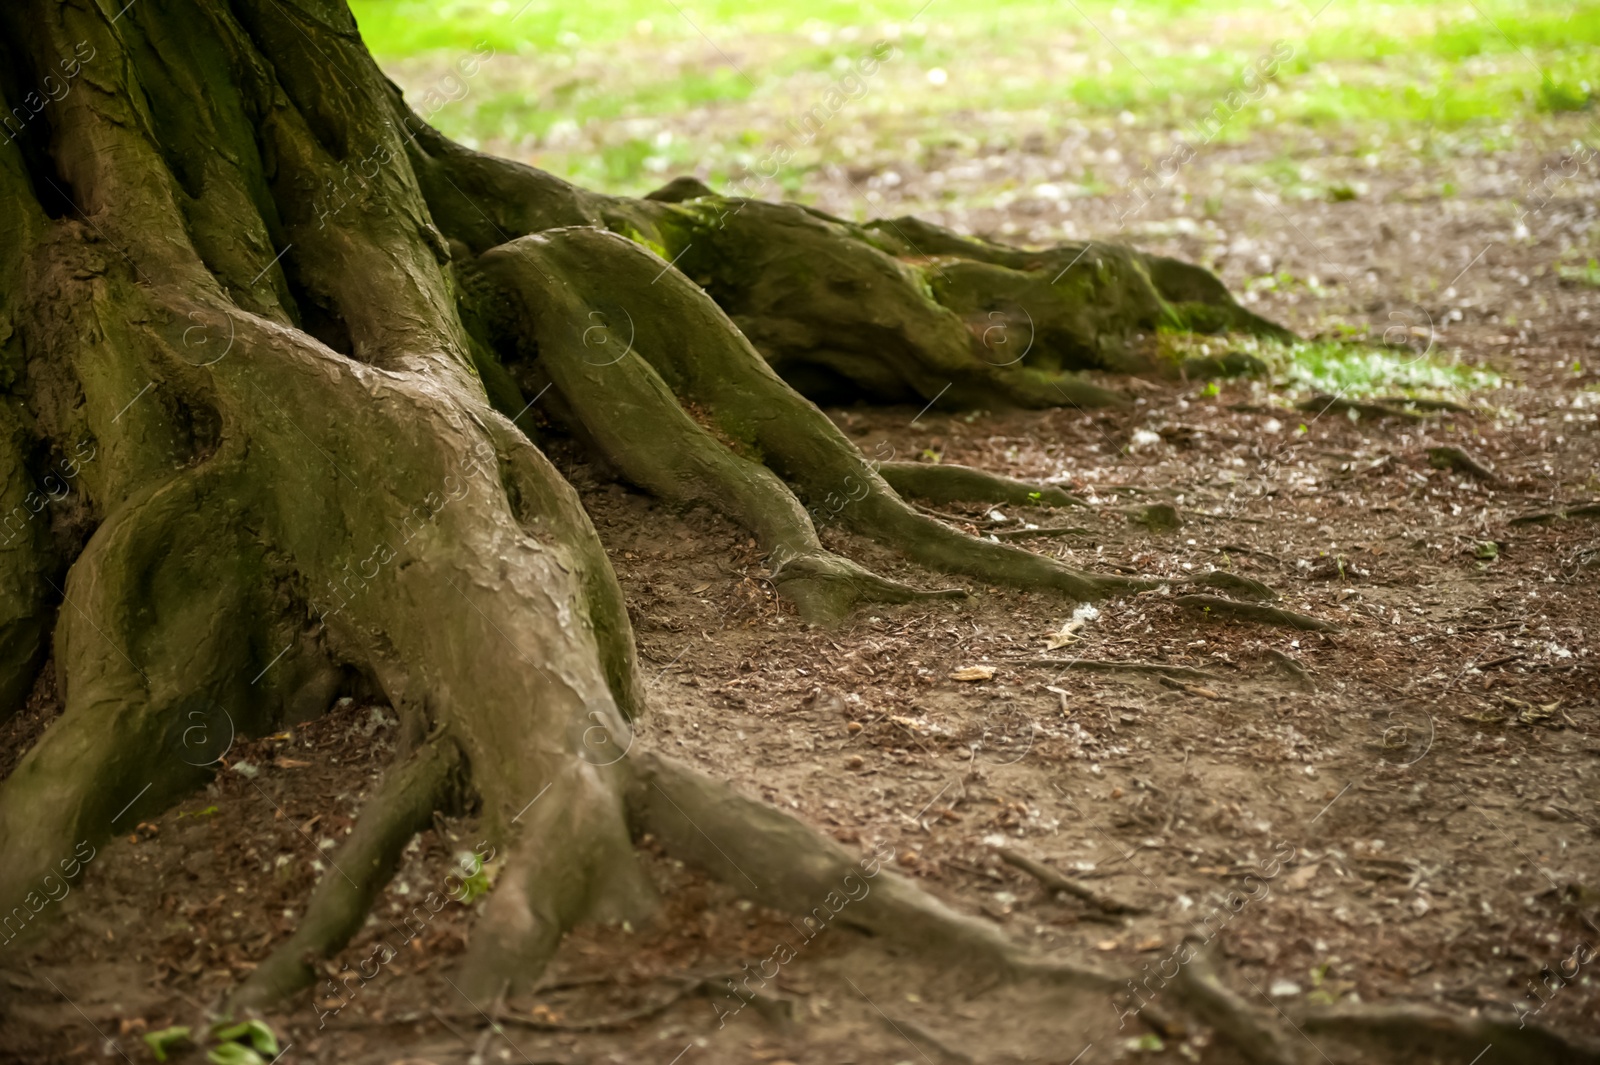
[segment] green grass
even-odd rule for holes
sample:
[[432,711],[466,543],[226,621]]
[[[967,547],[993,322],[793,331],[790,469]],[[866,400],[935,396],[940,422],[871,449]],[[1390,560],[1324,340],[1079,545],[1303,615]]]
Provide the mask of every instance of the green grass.
[[[1585,124],[1600,77],[1600,0],[1553,5],[1526,0],[1334,0],[1311,22],[1301,0],[1150,0],[1117,4],[1104,0],[935,0],[913,24],[917,3],[698,0],[673,6],[660,0],[598,0],[585,4],[512,0],[352,0],[368,46],[409,90],[434,83],[475,46],[494,49],[462,99],[439,108],[431,119],[453,138],[519,155],[573,179],[633,192],[697,162],[719,178],[749,165],[759,146],[782,134],[772,120],[804,111],[880,37],[894,40],[897,49],[845,122],[886,150],[908,143],[927,153],[948,133],[974,140],[1003,139],[1023,116],[1048,135],[1066,124],[1133,124],[1141,128],[1201,131],[1219,144],[1235,143],[1285,126],[1393,139],[1456,132],[1489,147],[1508,137],[1507,124],[1539,117]],[[1236,109],[1225,103],[1251,65],[1266,56],[1279,40],[1294,50],[1265,89]],[[833,128],[776,183],[788,188],[823,157],[838,159]],[[625,128],[651,119],[674,124],[676,145]]]
[[1499,387],[1501,379],[1491,371],[1450,361],[1431,350],[1421,351],[1416,347],[1372,345],[1337,341],[1312,341],[1289,346],[1267,362],[1275,368],[1275,376],[1292,389],[1343,395],[1352,398],[1401,395],[1434,396]]
[[1591,257],[1582,267],[1557,266],[1557,274],[1562,281],[1578,285],[1585,285],[1593,287],[1600,287],[1600,262]]
[[[1388,337],[1389,343],[1364,337],[1366,328],[1351,325],[1337,332],[1347,339],[1320,339],[1289,344],[1237,335],[1221,338],[1163,329],[1157,336],[1163,356],[1177,363],[1194,357],[1219,358],[1232,351],[1250,355],[1265,365],[1273,385],[1292,394],[1328,393],[1356,399],[1377,396],[1438,397],[1500,387],[1502,379],[1491,370],[1460,364],[1429,343],[1427,337],[1404,332]],[[1219,388],[1213,383],[1203,386],[1205,395],[1218,395]]]

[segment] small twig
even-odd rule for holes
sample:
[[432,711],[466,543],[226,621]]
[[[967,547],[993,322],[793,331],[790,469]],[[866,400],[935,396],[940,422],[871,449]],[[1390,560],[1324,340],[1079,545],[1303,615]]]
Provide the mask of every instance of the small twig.
[[997,874],[985,869],[967,864],[958,860],[946,857],[937,859],[940,863],[971,875],[998,882],[1004,883],[1005,879]]
[[1061,527],[1057,528],[1041,528],[997,531],[993,531],[987,534],[999,540],[1009,540],[1039,537],[1059,537],[1075,535],[1090,536],[1094,535],[1091,530],[1073,527]]
[[1187,683],[1167,676],[1157,678],[1161,684],[1171,689],[1217,701],[1226,701],[1224,697],[1213,690],[1199,685]]
[[1218,514],[1195,510],[1185,512],[1192,516],[1222,521],[1230,521],[1261,525],[1271,524],[1268,520],[1236,515]]
[[1147,911],[1102,896],[1085,886],[1066,877],[1051,867],[1035,861],[1007,848],[1000,848],[996,851],[1002,860],[1034,877],[1050,891],[1069,894],[1096,907],[1106,914],[1139,914]]
[[951,514],[913,503],[915,509],[924,514],[952,524],[965,524],[980,527],[989,527],[1001,524],[986,516],[976,517],[970,517]]
[[1242,545],[1231,544],[1217,546],[1215,550],[1219,553],[1232,553],[1253,555],[1267,559],[1281,565],[1287,565],[1284,560],[1273,554]]
[[1492,668],[1522,659],[1526,657],[1525,653],[1521,652],[1517,652],[1485,662],[1478,663],[1475,668],[1480,671]]
[[1008,665],[1057,667],[1065,671],[1073,669],[1096,672],[1124,672],[1214,681],[1224,679],[1218,675],[1189,667],[1133,661],[1115,661],[1080,659],[1060,659],[1038,658],[1006,661]]
[[1394,417],[1416,421],[1422,420],[1425,416],[1417,411],[1388,405],[1380,402],[1367,402],[1319,393],[1295,405],[1298,410],[1316,414],[1332,412],[1342,414],[1353,411],[1358,414],[1381,418]]
[[504,980],[492,1004],[489,1014],[489,1024],[481,1034],[475,1049],[469,1060],[475,1065],[481,1065],[490,1039],[500,1030],[499,1019],[504,1005],[505,997],[510,985],[510,980]]
[[1500,476],[1457,446],[1432,446],[1427,451],[1430,465],[1438,469],[1446,469],[1465,474],[1478,480],[1494,484],[1501,480]]
[[1484,625],[1466,625],[1456,626],[1456,632],[1461,633],[1478,633],[1503,630],[1522,627],[1526,627],[1527,622],[1521,619],[1494,624]]

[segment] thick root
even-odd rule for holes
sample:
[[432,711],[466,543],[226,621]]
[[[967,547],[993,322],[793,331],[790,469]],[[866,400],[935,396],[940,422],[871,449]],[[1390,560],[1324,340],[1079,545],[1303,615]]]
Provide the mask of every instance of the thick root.
[[1126,396],[1087,381],[1077,371],[1089,369],[1181,375],[1181,367],[1157,353],[1157,330],[1235,331],[1291,340],[1292,334],[1239,306],[1214,274],[1189,264],[1098,242],[1033,251],[991,244],[907,217],[858,226],[797,205],[716,196],[698,182],[680,180],[642,200],[602,196],[569,186],[537,170],[461,148],[428,129],[395,97],[396,117],[420,134],[408,144],[413,163],[438,224],[476,252],[534,232],[569,226],[602,226],[652,248],[709,293],[778,372],[808,399],[932,403],[950,406],[1126,406]]
[[393,875],[409,839],[429,825],[435,811],[449,805],[449,796],[459,792],[460,753],[453,743],[446,741],[425,743],[405,764],[391,769],[379,791],[367,802],[350,837],[330,860],[330,867],[308,901],[305,915],[293,935],[278,946],[237,990],[233,1005],[246,1008],[276,1001],[315,982],[317,962],[333,957],[364,924],[375,898]]
[[1051,507],[1088,506],[1084,501],[1055,486],[1033,484],[960,465],[938,463],[886,462],[878,466],[878,472],[899,495],[937,504],[960,502]]
[[[679,256],[678,267],[718,303],[779,374],[806,395],[822,400],[848,396],[886,402],[941,402],[954,407],[993,406],[1126,405],[1125,397],[1087,382],[1073,371],[1100,363],[1076,359],[1052,337],[1031,338],[1004,319],[1008,312],[1020,319],[1028,312],[988,276],[1001,268],[925,256],[910,245],[795,205],[714,198],[653,207],[653,227],[667,258]],[[1027,301],[1077,299],[1076,293],[1043,291]],[[1127,323],[1093,332],[1106,347]]]
[[1176,604],[1209,617],[1284,627],[1300,630],[1333,633],[1341,631],[1337,625],[1297,612],[1256,603],[1248,603],[1209,594],[1191,594],[1177,597]]
[[614,336],[604,318],[560,272],[560,264],[540,252],[552,237],[530,237],[495,249],[480,259],[481,271],[512,306],[512,322],[502,324],[502,348],[536,356],[574,418],[574,429],[629,480],[670,503],[712,505],[756,535],[772,561],[772,579],[781,593],[796,603],[807,622],[835,624],[861,601],[902,602],[963,592],[926,592],[878,576],[822,547],[810,517],[786,485],[766,467],[737,453],[688,415],[648,360],[637,351],[637,335]]
[[1518,1065],[1525,1062],[1537,1062],[1541,1065],[1600,1065],[1600,1040],[1560,1033],[1538,1023],[1491,1015],[1463,1016],[1423,1006],[1356,1004],[1335,1006],[1301,1014],[1295,1020],[1307,1034],[1325,1034],[1381,1052],[1391,1060],[1405,1060],[1403,1056],[1456,1058],[1481,1065]]
[[832,422],[780,378],[706,294],[642,247],[600,229],[575,228],[552,231],[517,243],[517,254],[533,258],[537,266],[521,276],[562,278],[576,307],[589,307],[609,318],[614,343],[619,321],[631,322],[629,351],[647,361],[683,406],[703,412],[707,428],[735,452],[775,471],[809,504],[812,515],[835,520],[932,568],[1026,588],[1052,588],[1083,600],[1151,586],[1149,582],[1086,575],[1025,550],[970,537],[917,511],[902,500]]
[[589,761],[616,756],[610,751],[585,747],[532,796],[521,814],[497,833],[510,852],[479,922],[485,933],[474,937],[460,969],[460,990],[480,1004],[501,993],[520,994],[532,989],[568,929],[583,921],[640,920],[654,908],[656,899],[631,846],[621,793],[627,779],[626,762],[613,766]]
[[1100,971],[1039,958],[1022,949],[989,923],[961,914],[882,866],[894,856],[892,848],[860,860],[795,819],[766,804],[752,800],[674,760],[650,751],[633,758],[633,778],[628,795],[629,816],[637,831],[650,833],[669,851],[765,905],[798,915],[812,937],[834,921],[928,955],[949,958],[1005,976],[1032,975],[1086,988],[1110,990],[1114,979]]

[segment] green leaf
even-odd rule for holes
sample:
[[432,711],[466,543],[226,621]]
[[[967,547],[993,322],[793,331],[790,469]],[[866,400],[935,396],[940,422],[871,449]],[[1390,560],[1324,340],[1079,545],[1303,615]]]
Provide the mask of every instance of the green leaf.
[[250,1020],[237,1024],[213,1029],[212,1036],[221,1042],[246,1043],[262,1054],[275,1057],[279,1052],[279,1044],[272,1030],[264,1023],[258,1020]]
[[267,1061],[254,1050],[239,1043],[229,1042],[212,1049],[208,1052],[206,1060],[214,1065],[267,1065]]
[[168,1051],[176,1050],[180,1044],[191,1042],[191,1029],[187,1026],[172,1026],[167,1028],[147,1033],[142,1037],[159,1063],[167,1060]]

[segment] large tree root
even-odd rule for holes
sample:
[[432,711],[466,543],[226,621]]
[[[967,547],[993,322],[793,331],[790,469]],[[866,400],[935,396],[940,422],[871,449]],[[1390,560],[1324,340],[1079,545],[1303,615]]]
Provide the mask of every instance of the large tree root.
[[861,601],[903,603],[922,598],[963,597],[963,590],[925,592],[878,575],[823,548],[809,515],[781,480],[764,466],[737,453],[688,415],[651,363],[636,350],[638,336],[596,338],[595,311],[571,285],[555,280],[550,263],[537,260],[528,242],[517,242],[484,255],[481,267],[515,297],[515,328],[505,331],[504,344],[537,356],[574,418],[574,428],[633,483],[670,502],[713,505],[758,536],[773,565],[773,582],[799,607],[805,620],[826,624],[836,623]]
[[314,961],[331,957],[363,926],[376,896],[392,876],[411,837],[429,825],[436,810],[449,807],[462,761],[453,743],[429,741],[404,764],[393,769],[362,812],[352,835],[330,860],[332,868],[316,887],[297,928],[251,975],[234,997],[238,1006],[276,1001],[315,980]]
[[[754,466],[758,462],[777,474],[809,505],[812,518],[833,519],[933,568],[1015,586],[1052,588],[1083,600],[1153,586],[1144,582],[1084,574],[1028,551],[967,536],[909,506],[822,412],[782,381],[706,294],[638,245],[599,229],[572,227],[521,239],[483,257],[480,303],[491,320],[528,305],[526,292],[559,291],[563,310],[549,327],[513,318],[505,333],[533,327],[558,350],[547,372],[593,411],[583,422],[585,431],[604,442],[615,462],[682,498],[715,498],[738,519],[770,540],[786,531],[775,523],[787,521],[791,537],[779,555],[780,566],[795,558],[814,566],[818,550]],[[696,446],[680,463],[699,466],[685,473],[664,469],[661,459],[638,455],[639,443],[616,438],[617,427],[598,424],[617,394],[649,406],[648,422]],[[631,355],[650,365],[681,406],[700,412],[705,427],[745,462],[711,459],[705,440],[680,419],[663,415],[665,397],[652,379],[642,381]],[[607,343],[599,346],[590,330],[597,314],[607,319]]]
[[800,916],[808,939],[834,922],[935,957],[960,959],[964,964],[1007,977],[1041,977],[1086,990],[1110,991],[1116,984],[1114,977],[1093,967],[1038,957],[1020,947],[989,923],[957,912],[882,866],[894,857],[892,847],[861,860],[796,820],[766,804],[742,797],[734,790],[664,756],[643,751],[636,759],[628,803],[635,829],[651,834],[669,851],[768,906]]

